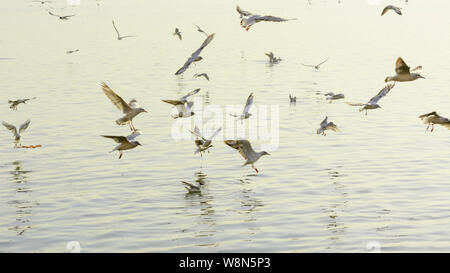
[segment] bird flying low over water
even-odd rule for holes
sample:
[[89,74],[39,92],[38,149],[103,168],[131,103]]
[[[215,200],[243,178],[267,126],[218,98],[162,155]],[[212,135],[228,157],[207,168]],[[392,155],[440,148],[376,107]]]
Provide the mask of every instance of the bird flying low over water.
[[208,35],[208,33],[201,29],[198,25],[194,24],[192,25],[195,25],[197,27],[197,31],[206,35],[207,37]]
[[367,115],[367,110],[370,109],[375,109],[380,108],[382,107],[378,105],[377,102],[388,93],[394,87],[395,83],[393,84],[389,84],[386,86],[381,90],[380,90],[378,94],[372,98],[371,98],[369,102],[365,104],[363,103],[351,104],[353,103],[346,103],[352,106],[363,106],[363,108],[359,109],[360,112],[364,110],[366,111],[365,115]]
[[179,40],[183,40],[182,39],[181,33],[178,28],[175,28],[175,32],[172,34],[178,36]]
[[202,73],[200,74],[194,74],[193,77],[198,78],[199,77],[203,77],[209,81],[209,77],[206,73]]
[[200,55],[201,51],[211,42],[214,37],[215,33],[213,33],[207,37],[199,48],[193,53],[192,54],[185,63],[175,74],[175,75],[179,75],[186,71],[189,66],[194,62],[195,62],[199,61],[203,59]]
[[132,37],[137,37],[133,35],[121,36],[120,36],[119,32],[116,26],[115,27],[115,22],[116,21],[112,20],[112,24],[117,34],[117,40],[121,40],[125,38]]
[[20,126],[18,130],[17,129],[14,125],[8,123],[3,121],[2,123],[6,128],[12,132],[14,136],[14,140],[15,146],[16,148],[21,146],[20,143],[22,138],[21,133],[22,133],[28,128],[30,123],[30,119],[28,119]]
[[433,132],[434,130],[434,124],[438,124],[443,126],[447,128],[448,129],[450,129],[450,120],[437,114],[438,113],[434,111],[432,112],[418,116],[425,122],[423,123],[428,124],[428,125],[426,129],[427,132],[431,124],[432,128],[430,132]]
[[22,103],[25,104],[26,104],[27,101],[34,99],[36,99],[36,97],[34,97],[30,99],[26,98],[27,99],[9,100],[8,99],[8,103],[11,104],[10,107],[10,109],[15,110],[17,110],[18,105]]
[[327,59],[320,63],[316,65],[303,64],[302,62],[303,67],[304,66],[311,67],[313,67],[317,70],[319,70],[320,66],[327,61],[328,61],[329,57],[327,57]]
[[317,130],[317,134],[321,134],[325,136],[326,136],[325,130],[326,132],[326,130],[339,131],[337,127],[333,122],[329,122],[327,121],[328,117],[326,116],[324,120],[320,123],[320,128]]
[[237,150],[240,154],[246,161],[241,167],[251,164],[251,167],[258,173],[258,169],[254,166],[254,164],[261,156],[266,155],[271,155],[265,151],[257,152],[254,151],[249,141],[247,140],[226,140],[223,142],[229,146]]
[[102,137],[113,139],[116,143],[120,143],[114,149],[109,152],[119,151],[119,160],[123,155],[123,150],[127,150],[132,149],[138,146],[142,146],[135,138],[140,135],[142,133],[138,130],[136,130],[126,137],[124,136],[118,136],[102,135]]
[[345,95],[341,93],[337,94],[332,93],[334,92],[331,92],[327,93],[323,96],[326,96],[326,100],[329,100],[330,102],[330,103],[334,100],[342,99],[345,98]]
[[79,49],[75,49],[77,50],[72,50],[66,51],[66,54],[71,54],[79,51]]
[[390,10],[391,10],[395,11],[398,15],[402,15],[401,10],[401,8],[393,6],[394,5],[389,5],[385,7],[382,12],[381,15],[382,16]]
[[243,114],[238,115],[234,114],[230,114],[230,116],[232,116],[238,118],[241,122],[242,123],[242,120],[247,119],[251,116],[251,113],[249,113],[250,108],[253,103],[254,96],[252,92],[247,99],[246,104],[242,113]]
[[75,16],[75,14],[71,15],[64,15],[64,16],[53,14],[50,10],[48,13],[53,16],[59,17],[59,19],[63,20],[67,20],[71,17]]
[[277,57],[274,56],[273,52],[269,52],[271,53],[265,53],[265,55],[269,57],[269,62],[272,63],[277,63],[281,61],[281,58]]
[[425,79],[424,77],[420,75],[421,69],[422,71],[422,66],[418,66],[410,71],[410,68],[404,61],[400,56],[396,61],[395,68],[396,75],[394,76],[389,76],[385,78],[385,82],[394,81],[402,82],[407,81],[413,81],[420,78],[424,78]]
[[129,124],[131,131],[137,131],[133,124],[133,118],[139,114],[143,112],[148,112],[144,108],[140,107],[136,100],[132,99],[129,103],[127,103],[109,87],[105,82],[101,82],[102,89],[105,94],[118,109],[123,112],[124,116],[116,120],[116,124],[121,125]]
[[289,98],[291,103],[296,103],[296,97],[291,96],[291,94],[289,94]]
[[176,113],[171,116],[175,119],[178,118],[189,117],[195,114],[192,110],[192,109],[194,102],[188,102],[187,99],[188,97],[193,95],[199,92],[201,88],[198,88],[192,91],[177,100],[162,100],[163,102],[174,105],[174,107],[177,111]]
[[212,136],[208,139],[203,137],[200,132],[199,128],[196,126],[195,125],[194,131],[189,130],[192,134],[196,136],[195,145],[197,146],[197,150],[193,153],[195,154],[200,153],[201,157],[203,152],[204,153],[207,150],[209,154],[209,148],[214,146],[211,144],[213,139],[217,136],[220,131],[221,131],[222,127],[221,127],[214,132]]
[[288,19],[283,18],[274,16],[267,15],[263,16],[259,15],[255,15],[247,11],[242,10],[239,6],[236,6],[236,10],[240,15],[241,20],[240,25],[248,31],[253,24],[264,21],[271,22],[281,22],[293,20],[296,20],[296,18]]

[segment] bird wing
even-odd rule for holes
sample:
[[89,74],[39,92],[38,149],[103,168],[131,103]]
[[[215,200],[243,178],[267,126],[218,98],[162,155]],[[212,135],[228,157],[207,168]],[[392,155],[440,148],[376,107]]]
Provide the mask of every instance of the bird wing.
[[198,76],[202,76],[205,77],[209,82],[209,76],[205,73],[203,73]]
[[382,12],[381,15],[382,16],[388,11],[391,9],[392,9],[393,6],[389,5],[385,7]]
[[401,57],[397,57],[399,58],[396,61],[395,68],[395,72],[398,74],[408,74],[410,73],[410,69],[408,65],[405,63]]
[[198,56],[203,49],[211,42],[215,35],[215,33],[213,33],[209,35],[208,36],[204,41],[200,47],[201,48],[199,48],[190,56],[194,57],[198,57]]
[[370,99],[369,104],[375,104],[391,90],[394,86],[393,84],[390,84],[386,86],[381,90],[379,92],[377,95]]
[[244,108],[243,113],[244,114],[248,112],[253,102],[254,95],[252,94],[254,93],[251,93],[248,98],[246,102],[246,104]]
[[130,106],[107,85],[105,84],[107,83],[102,82],[102,89],[105,94],[117,108],[125,114],[131,111],[132,110]]
[[196,89],[192,91],[191,91],[184,96],[180,98],[180,101],[185,101],[188,97],[193,95],[199,92],[200,90],[200,88],[198,88]]
[[141,135],[141,131],[140,130],[136,130],[125,138],[129,141],[135,140],[134,139],[140,135]]
[[300,63],[304,66],[311,67],[315,67],[315,65],[311,65]]
[[119,143],[128,142],[128,141],[127,137],[121,136],[114,136],[104,135],[100,135],[103,137],[112,139],[116,142]]
[[327,120],[327,115],[324,120],[320,123],[320,127],[323,128],[325,128],[326,127],[328,123]]
[[58,15],[53,14],[50,10],[48,13],[53,16],[54,16],[61,17]]
[[422,70],[422,66],[418,66],[413,69],[409,71],[411,72],[419,73],[420,74]]
[[281,22],[285,21],[296,20],[296,18],[287,19],[279,17],[273,16],[260,16],[255,18],[255,22],[265,21],[274,22]]
[[424,114],[419,116],[419,118],[423,119],[429,116],[434,115],[438,116],[438,114],[434,111],[426,114]]
[[211,140],[217,136],[218,134],[222,129],[222,127],[220,127],[220,128],[216,130],[210,138],[210,140]]
[[131,99],[129,103],[128,102],[129,107],[134,109],[135,108],[139,108],[140,106],[137,101],[136,99]]
[[250,16],[251,14],[250,12],[243,10],[237,5],[236,7],[236,11],[242,16]]
[[327,57],[327,59],[317,65],[318,66],[319,66],[326,62],[327,60],[328,62],[329,57]]
[[19,128],[19,134],[26,130],[28,127],[30,123],[30,119],[26,120]]
[[195,59],[190,57],[180,69],[176,71],[175,75],[178,75],[183,73],[190,65],[194,60]]
[[2,123],[8,130],[12,131],[13,135],[17,135],[17,130],[15,126],[6,122],[3,121]]
[[401,10],[401,8],[393,6],[393,9],[397,14],[402,15]]
[[174,105],[183,105],[184,103],[179,100],[161,100],[164,102]]
[[243,158],[247,160],[252,157],[255,153],[255,151],[253,150],[251,145],[249,141],[247,140],[226,140],[225,143],[226,144],[231,147],[237,150]]
[[120,35],[118,29],[116,28],[114,20],[112,20],[112,24],[116,32],[118,37],[120,37]]
[[196,139],[204,139],[202,140],[207,141],[207,139],[206,139],[202,136],[198,127],[196,126],[195,125],[194,131],[188,130],[190,132],[198,138]]

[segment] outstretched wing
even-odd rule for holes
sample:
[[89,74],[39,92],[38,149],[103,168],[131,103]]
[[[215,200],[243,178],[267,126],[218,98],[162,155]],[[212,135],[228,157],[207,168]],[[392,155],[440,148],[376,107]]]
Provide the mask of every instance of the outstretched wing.
[[248,98],[246,102],[246,105],[245,105],[243,113],[245,114],[246,113],[250,110],[251,104],[252,106],[254,96],[253,93],[251,93]]
[[255,22],[267,21],[270,22],[281,22],[293,20],[297,20],[296,18],[292,18],[288,19],[283,18],[274,16],[261,16],[256,18],[255,17]]
[[19,133],[21,133],[27,129],[30,123],[30,119],[26,120],[19,128]]
[[244,16],[250,16],[251,14],[250,12],[243,10],[237,5],[236,7],[236,11],[240,14],[241,18]]
[[116,32],[118,37],[120,37],[120,35],[118,29],[116,28],[114,20],[112,20],[112,24]]
[[328,123],[327,120],[327,115],[324,120],[320,123],[320,126],[321,128],[325,128]]
[[327,59],[317,65],[318,66],[319,66],[326,62],[327,60],[328,62],[329,57],[327,57]]
[[370,99],[369,104],[375,104],[391,90],[394,86],[394,84],[389,84],[386,86],[381,90],[379,92],[377,95]]
[[114,136],[104,135],[100,135],[103,137],[112,139],[116,142],[119,143],[128,142],[127,138],[123,136]]
[[111,89],[109,87],[106,83],[102,82],[102,89],[105,94],[117,108],[125,114],[131,111],[132,110],[130,106],[119,96]]
[[200,48],[195,51],[191,56],[194,57],[194,56],[197,57],[204,48],[211,42],[215,35],[215,33],[213,33],[209,35],[204,41],[200,47]]
[[17,130],[15,126],[6,122],[3,121],[2,124],[15,135],[17,134]]
[[178,100],[161,100],[164,102],[174,105],[183,105],[184,103]]
[[422,70],[422,66],[418,66],[413,69],[409,71],[411,72],[418,73],[420,74]]
[[191,91],[184,96],[180,98],[180,101],[185,101],[188,97],[193,95],[199,92],[200,90],[200,88],[198,88],[196,89],[192,91]]
[[410,73],[410,69],[408,65],[405,63],[401,57],[398,57],[397,61],[396,59],[396,63],[395,72],[398,74],[408,74]]
[[140,130],[136,130],[134,131],[129,135],[125,138],[129,141],[130,141],[134,140],[137,137],[141,135],[141,131]]
[[136,99],[132,99],[128,104],[130,108],[140,108],[140,106],[137,101]]
[[222,127],[220,127],[220,128],[216,130],[212,136],[211,135],[210,140],[214,139],[219,133],[222,129]]

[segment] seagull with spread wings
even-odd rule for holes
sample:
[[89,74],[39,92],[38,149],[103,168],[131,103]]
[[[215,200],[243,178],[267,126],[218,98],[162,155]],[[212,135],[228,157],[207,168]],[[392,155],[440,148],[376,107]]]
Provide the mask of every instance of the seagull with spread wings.
[[337,127],[333,122],[329,122],[327,121],[328,117],[326,116],[324,120],[320,123],[320,128],[317,130],[317,134],[321,134],[325,136],[326,136],[325,130],[326,132],[326,130],[339,131]]
[[304,66],[310,67],[314,67],[316,70],[319,70],[320,66],[324,63],[328,61],[329,57],[327,57],[327,59],[316,65],[312,65],[300,63]]
[[258,170],[254,165],[255,162],[258,161],[261,156],[266,155],[271,155],[265,151],[257,152],[254,151],[249,141],[247,140],[227,140],[223,141],[229,146],[237,150],[240,154],[246,161],[241,167],[251,164],[251,167],[257,172],[259,171]]
[[364,106],[360,109],[359,110],[360,112],[364,110],[366,111],[365,114],[366,116],[367,114],[367,110],[370,109],[374,109],[381,108],[381,106],[377,104],[379,100],[387,94],[388,94],[390,90],[394,87],[395,83],[393,84],[389,84],[385,86],[382,90],[380,90],[378,94],[372,98],[371,98],[369,102],[365,104],[363,103],[351,104],[353,103],[346,103],[352,106]]
[[175,35],[178,36],[179,40],[182,40],[182,36],[181,33],[178,28],[175,28],[175,32],[173,33],[174,37]]
[[142,146],[135,138],[140,135],[142,134],[139,130],[135,130],[129,135],[125,137],[126,136],[120,136],[100,135],[103,137],[113,139],[116,143],[120,143],[114,149],[109,152],[119,151],[119,160],[123,155],[123,150],[127,150],[132,149],[138,146]]
[[186,71],[187,69],[193,62],[197,62],[203,59],[200,55],[201,51],[211,42],[214,37],[215,33],[213,33],[207,37],[199,48],[193,53],[192,54],[185,63],[175,74],[175,75],[179,75]]
[[135,37],[137,36],[133,35],[120,36],[119,32],[116,26],[115,27],[115,22],[116,21],[112,20],[112,24],[117,34],[117,40],[121,40],[125,38],[131,37]]
[[247,11],[242,10],[239,6],[236,6],[236,11],[240,14],[240,18],[242,18],[240,22],[240,25],[248,31],[253,24],[264,21],[269,22],[282,22],[287,21],[296,20],[296,18],[288,19],[283,18],[274,16],[267,15],[263,16],[259,15],[255,15]]
[[238,120],[241,120],[241,124],[244,119],[248,119],[251,115],[251,113],[249,113],[250,108],[253,103],[254,96],[252,92],[247,99],[246,104],[242,113],[242,114],[239,115],[235,114],[231,114],[229,115],[238,118]]
[[330,103],[334,100],[342,99],[345,98],[345,95],[341,93],[337,94],[333,93],[334,92],[331,92],[327,93],[323,96],[326,96],[326,100],[329,100],[330,102]]
[[273,52],[269,52],[271,53],[265,53],[265,55],[269,57],[269,62],[273,64],[277,63],[281,61],[281,58],[277,57],[274,56]]
[[448,129],[450,129],[450,120],[447,118],[441,116],[434,111],[429,113],[418,116],[424,121],[425,124],[429,124],[428,125],[426,129],[427,132],[431,124],[432,128],[430,132],[433,132],[434,130],[434,124],[438,124],[443,126],[447,128]]
[[197,146],[197,150],[193,153],[195,154],[200,153],[201,157],[206,150],[207,150],[209,154],[209,148],[213,147],[212,143],[211,145],[213,139],[217,136],[222,129],[222,127],[218,128],[209,139],[206,138],[201,135],[199,128],[195,125],[194,131],[189,130],[192,134],[196,136],[195,145]]
[[207,37],[208,35],[208,33],[201,29],[198,25],[194,24],[193,25],[197,27],[197,31],[206,35]]
[[50,10],[48,13],[53,16],[59,17],[59,19],[63,20],[67,20],[71,17],[75,16],[75,14],[71,15],[63,15],[65,16],[53,14]]
[[12,100],[8,100],[8,102],[10,105],[10,109],[15,110],[17,110],[18,105],[22,103],[25,104],[26,104],[27,101],[34,99],[36,99],[36,97],[34,97],[30,99],[28,98],[24,99]]
[[203,77],[209,81],[209,76],[205,73],[202,73],[198,74],[194,74],[193,77],[196,78]]
[[137,100],[133,99],[128,103],[127,103],[109,87],[106,83],[102,82],[102,89],[105,94],[118,109],[123,112],[124,116],[116,120],[116,124],[121,125],[129,124],[131,131],[137,131],[133,124],[133,118],[139,114],[143,112],[148,112],[144,108],[140,107]]
[[187,98],[199,92],[201,88],[198,88],[192,91],[177,100],[161,100],[164,102],[175,106],[173,108],[177,110],[175,114],[171,114],[174,119],[178,118],[189,117],[195,114],[192,110],[192,109],[194,102],[189,102],[188,103]]
[[22,138],[21,134],[28,128],[30,123],[30,119],[28,119],[20,126],[18,130],[17,129],[14,125],[11,124],[4,121],[2,123],[5,127],[13,133],[14,137],[14,141],[15,145],[14,147],[21,147],[20,143]]
[[391,5],[389,5],[385,7],[382,12],[381,15],[382,16],[390,10],[391,10],[395,11],[398,15],[402,15],[401,9],[402,8]]
[[407,81],[413,81],[420,78],[424,78],[425,79],[424,77],[420,75],[421,69],[422,71],[422,66],[418,66],[410,71],[410,68],[404,61],[400,56],[396,61],[395,68],[396,75],[394,76],[389,76],[385,78],[385,82],[394,81],[402,82]]

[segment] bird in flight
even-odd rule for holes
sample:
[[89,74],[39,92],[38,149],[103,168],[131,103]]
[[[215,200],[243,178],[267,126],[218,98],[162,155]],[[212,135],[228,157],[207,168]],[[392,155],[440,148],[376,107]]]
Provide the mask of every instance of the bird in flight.
[[439,115],[434,111],[432,112],[418,116],[425,122],[423,123],[428,124],[428,125],[426,129],[427,132],[431,124],[432,128],[430,132],[433,132],[434,130],[434,124],[438,124],[443,126],[447,128],[448,129],[450,129],[450,120],[447,118],[443,117]]
[[31,2],[40,2],[41,4],[42,5],[46,3],[51,3],[51,1],[42,1],[38,0],[40,1],[36,0]]
[[104,93],[119,110],[123,112],[124,116],[116,120],[116,124],[121,125],[129,124],[131,131],[137,131],[133,124],[133,118],[139,114],[143,112],[148,112],[144,108],[140,107],[136,100],[132,99],[129,103],[127,103],[109,87],[106,83],[102,82],[101,86]]
[[291,96],[291,94],[289,94],[289,98],[291,103],[296,103],[296,97]]
[[239,6],[236,6],[236,11],[240,14],[240,18],[242,18],[240,22],[240,25],[248,31],[253,24],[264,21],[271,22],[281,22],[293,20],[296,20],[296,18],[288,19],[283,18],[274,16],[267,15],[263,16],[259,15],[255,15],[247,11],[242,10]]
[[134,35],[120,36],[118,29],[116,28],[114,20],[112,20],[112,24],[117,34],[117,40],[121,40],[125,38],[132,37],[137,37]]
[[254,163],[259,160],[260,157],[264,155],[271,155],[265,151],[257,152],[254,151],[249,141],[247,140],[226,140],[223,142],[229,146],[237,150],[240,154],[246,161],[241,167],[251,164],[251,166],[258,174],[258,170],[254,165]]
[[185,63],[175,74],[175,75],[179,75],[186,71],[189,66],[194,62],[197,62],[203,59],[200,55],[201,51],[211,42],[214,37],[215,33],[212,33],[207,37],[199,48],[193,53],[191,55]]
[[269,57],[269,62],[273,64],[276,63],[280,62],[281,60],[281,58],[277,57],[274,56],[273,52],[269,52],[271,53],[265,53],[265,55]]
[[123,150],[127,150],[132,149],[138,146],[142,146],[135,138],[140,135],[142,133],[138,130],[131,132],[133,133],[129,135],[125,137],[126,136],[118,136],[102,135],[102,137],[113,139],[116,143],[120,143],[114,149],[109,152],[119,151],[119,160],[123,155]]
[[320,123],[320,128],[317,130],[317,134],[321,134],[325,136],[326,136],[325,130],[326,132],[326,130],[339,131],[337,127],[333,122],[329,122],[327,121],[328,117],[326,116],[324,120]]
[[181,39],[182,41],[182,37],[181,33],[178,28],[175,28],[175,33],[174,31],[173,35],[177,35],[180,41]]
[[388,93],[394,87],[395,83],[393,84],[389,84],[386,86],[381,90],[380,90],[378,94],[372,98],[371,98],[369,102],[365,104],[363,103],[351,104],[353,103],[346,103],[352,106],[363,106],[363,108],[359,109],[360,112],[364,110],[366,111],[365,114],[366,116],[367,114],[367,110],[370,109],[375,109],[380,108],[382,107],[378,105],[377,102]]
[[303,66],[312,67],[313,67],[317,70],[319,70],[320,66],[327,61],[328,61],[329,57],[327,57],[327,59],[320,63],[316,65],[312,65],[304,64],[302,63]]
[[79,51],[79,49],[75,49],[77,50],[72,50],[66,51],[66,54],[71,54]]
[[410,71],[410,68],[404,61],[400,56],[396,61],[395,68],[396,75],[394,76],[389,76],[385,78],[385,82],[394,81],[402,82],[407,81],[413,81],[420,78],[424,78],[425,79],[424,77],[420,75],[421,69],[422,71],[422,66],[418,66]]
[[15,145],[14,147],[21,147],[20,143],[22,138],[21,134],[28,128],[30,123],[30,119],[29,119],[26,121],[20,126],[18,130],[17,129],[15,126],[4,121],[2,123],[5,127],[13,133],[14,137],[14,141]]
[[10,107],[10,109],[15,110],[17,110],[17,106],[22,103],[25,104],[26,104],[27,101],[34,99],[36,99],[36,97],[34,97],[30,99],[26,98],[28,99],[9,100],[8,99],[8,103],[11,104]]
[[67,20],[71,17],[75,16],[75,14],[71,15],[64,15],[64,16],[53,14],[50,10],[48,13],[53,16],[59,17],[59,19],[63,20]]
[[197,27],[197,31],[202,33],[206,35],[207,36],[209,36],[208,33],[201,29],[198,25],[194,24],[193,25]]
[[389,5],[385,7],[382,12],[381,15],[382,16],[390,10],[391,10],[395,11],[398,15],[402,15],[401,10],[401,8],[400,7],[396,7],[392,5]]
[[241,124],[244,119],[248,119],[251,115],[251,113],[249,113],[250,108],[253,103],[254,96],[252,92],[247,99],[246,104],[243,111],[241,115],[231,114],[229,115],[237,118],[242,121],[241,122]]
[[193,95],[199,92],[201,88],[198,88],[192,91],[177,100],[161,100],[164,102],[169,104],[174,105],[174,109],[177,109],[176,113],[171,116],[175,119],[178,118],[189,117],[195,114],[192,110],[192,109],[194,102],[188,102],[187,99],[188,97]]
[[194,74],[193,77],[198,78],[198,77],[202,77],[202,76],[209,81],[209,77],[206,73],[203,73],[199,74]]
[[194,131],[189,130],[192,134],[196,136],[195,145],[197,146],[197,150],[193,153],[195,154],[200,153],[201,157],[203,152],[204,153],[207,150],[209,154],[209,148],[213,147],[212,142],[212,141],[222,129],[222,127],[218,128],[209,139],[203,137],[200,132],[199,128],[196,126],[195,125]]
[[342,99],[345,98],[345,95],[341,93],[337,94],[333,93],[334,92],[331,92],[327,93],[323,96],[326,96],[326,100],[329,100],[330,102],[330,103],[334,100]]

